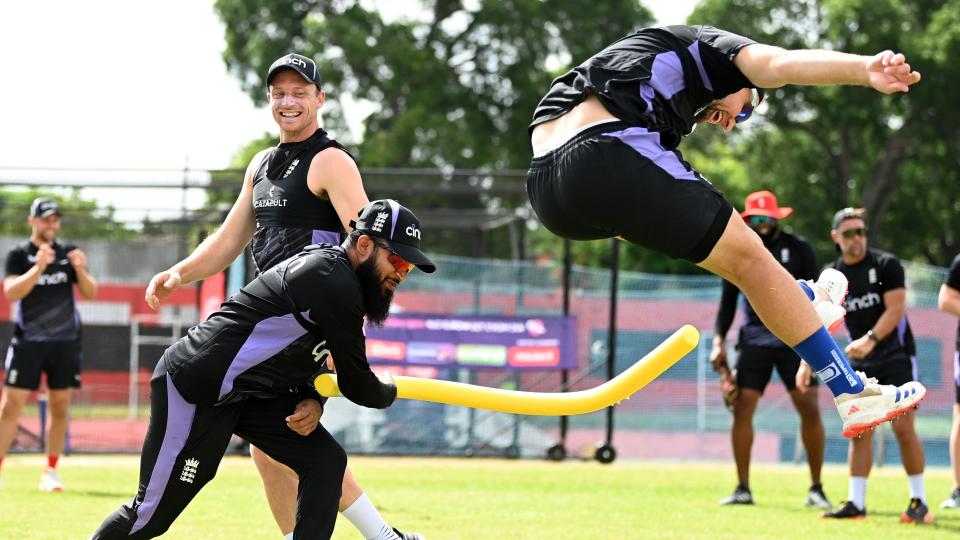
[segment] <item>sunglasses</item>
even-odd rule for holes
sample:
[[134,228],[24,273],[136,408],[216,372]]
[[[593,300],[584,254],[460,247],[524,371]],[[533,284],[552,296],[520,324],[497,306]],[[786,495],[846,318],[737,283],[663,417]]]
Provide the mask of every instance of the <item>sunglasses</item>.
[[776,222],[775,218],[769,216],[757,215],[747,216],[747,221],[749,225],[754,226],[759,226],[768,224],[772,224]]
[[399,255],[387,244],[376,243],[377,246],[384,249],[388,252],[388,261],[395,269],[400,274],[405,275],[411,271],[415,266],[413,263],[409,263]]
[[740,112],[735,118],[735,123],[741,123],[747,121],[752,115],[754,111],[759,105],[762,100],[762,97],[756,88],[751,88],[751,100],[749,104],[744,105]]
[[860,228],[853,228],[840,232],[841,236],[846,239],[851,239],[857,236],[864,237],[866,236],[867,229],[865,226]]

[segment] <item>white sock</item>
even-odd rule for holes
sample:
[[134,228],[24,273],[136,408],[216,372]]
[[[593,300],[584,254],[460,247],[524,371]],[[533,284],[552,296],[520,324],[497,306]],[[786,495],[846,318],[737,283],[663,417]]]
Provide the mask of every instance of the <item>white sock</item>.
[[293,532],[291,532],[284,536],[284,540],[293,540]]
[[365,493],[363,493],[359,498],[346,509],[341,514],[351,522],[354,526],[363,536],[366,540],[400,540],[393,530],[383,519]]
[[918,498],[926,505],[927,503],[925,495],[925,488],[923,474],[908,475],[910,494],[910,498]]
[[851,476],[849,480],[849,488],[848,499],[861,510],[865,510],[865,496],[868,477]]

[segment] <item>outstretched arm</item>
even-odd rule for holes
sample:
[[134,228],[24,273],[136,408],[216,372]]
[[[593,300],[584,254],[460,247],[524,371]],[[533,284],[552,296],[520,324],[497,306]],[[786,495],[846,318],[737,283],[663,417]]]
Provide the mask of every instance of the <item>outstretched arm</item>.
[[733,62],[749,80],[760,88],[778,88],[789,84],[822,86],[839,84],[869,86],[882,93],[909,92],[909,86],[921,81],[920,73],[912,70],[903,54],[887,50],[872,56],[863,56],[835,51],[806,49],[790,50],[763,44],[752,44],[742,48]]
[[237,258],[250,241],[255,228],[255,220],[252,203],[253,177],[267,151],[263,151],[255,156],[246,170],[243,187],[237,199],[221,227],[205,239],[190,255],[167,270],[159,273],[152,278],[145,291],[145,300],[152,309],[158,309],[161,302],[167,298],[180,286],[208,277],[223,270]]

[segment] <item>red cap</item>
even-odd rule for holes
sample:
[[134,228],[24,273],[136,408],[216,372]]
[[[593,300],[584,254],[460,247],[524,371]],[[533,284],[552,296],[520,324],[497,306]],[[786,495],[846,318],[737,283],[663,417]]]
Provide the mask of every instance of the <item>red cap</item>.
[[740,215],[745,218],[749,216],[766,216],[778,219],[782,219],[790,216],[793,212],[793,207],[778,207],[776,196],[769,191],[760,191],[749,194],[745,200],[745,209]]

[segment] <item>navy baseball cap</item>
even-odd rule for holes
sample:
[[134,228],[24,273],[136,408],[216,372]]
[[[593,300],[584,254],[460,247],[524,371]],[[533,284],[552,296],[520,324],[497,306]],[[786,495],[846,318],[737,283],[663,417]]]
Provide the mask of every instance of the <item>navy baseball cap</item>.
[[866,221],[865,216],[866,212],[864,208],[856,208],[848,207],[836,212],[832,221],[832,229],[837,230],[842,222],[851,219],[858,219]]
[[273,62],[268,71],[266,79],[267,86],[269,86],[276,74],[283,70],[287,69],[295,71],[308,82],[313,84],[320,90],[319,74],[316,63],[311,58],[295,53],[290,53],[279,58]]
[[420,249],[421,235],[421,229],[419,220],[411,211],[392,199],[383,199],[369,202],[360,212],[357,220],[349,222],[353,228],[369,236],[386,240],[391,250],[408,262],[413,264],[422,271],[426,273],[433,273],[437,268]]
[[31,203],[30,216],[40,218],[44,218],[54,214],[63,216],[60,206],[54,201],[46,198],[38,197]]

